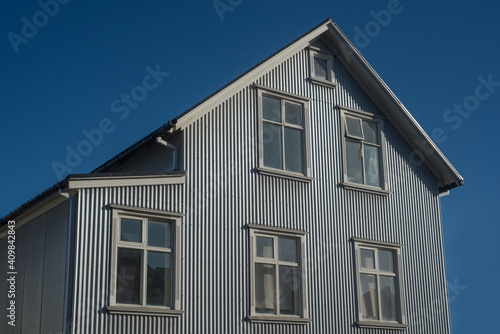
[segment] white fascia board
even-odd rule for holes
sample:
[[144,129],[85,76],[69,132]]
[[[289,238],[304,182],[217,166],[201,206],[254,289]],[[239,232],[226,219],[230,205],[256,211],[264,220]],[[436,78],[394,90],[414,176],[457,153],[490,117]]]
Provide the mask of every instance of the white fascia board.
[[251,71],[236,81],[177,120],[174,131],[182,129],[198,119],[241,90],[252,84],[264,74],[280,64],[287,59],[306,47],[309,46],[310,42],[328,30],[328,23],[327,23],[317,28],[310,33],[304,36]]
[[68,189],[97,188],[132,186],[162,185],[177,184],[185,184],[186,175],[149,175],[147,176],[120,176],[98,177],[90,177],[70,179],[68,183]]

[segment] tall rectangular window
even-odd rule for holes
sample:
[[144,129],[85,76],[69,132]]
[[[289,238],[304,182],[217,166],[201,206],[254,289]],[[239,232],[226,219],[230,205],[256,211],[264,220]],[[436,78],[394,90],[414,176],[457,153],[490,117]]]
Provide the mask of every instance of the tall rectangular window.
[[252,301],[251,310],[252,320],[266,320],[282,318],[290,319],[290,321],[302,322],[306,321],[307,313],[304,306],[305,298],[304,286],[305,282],[304,268],[305,264],[304,236],[302,233],[273,231],[265,230],[253,225],[250,231],[252,272]]
[[355,242],[356,260],[357,282],[359,325],[367,324],[378,323],[382,326],[384,323],[391,324],[395,326],[404,325],[404,313],[402,307],[402,301],[400,279],[400,269],[401,265],[400,260],[400,245],[381,243],[371,241],[356,239]]
[[178,217],[170,217],[162,215],[146,213],[142,214],[132,209],[130,211],[124,210],[113,210],[113,248],[111,308],[116,307],[155,308],[174,309],[178,308],[178,290],[175,284],[180,284],[175,274],[179,264],[179,240],[180,222]]
[[383,137],[382,132],[382,122],[380,119],[363,114],[363,115],[352,112],[343,112],[344,156],[344,182],[354,184],[358,184],[374,188],[386,189],[385,174],[382,141]]
[[273,93],[259,91],[260,107],[259,117],[260,121],[259,132],[259,155],[260,167],[277,174],[281,173],[290,175],[307,176],[309,168],[308,163],[307,126],[307,108],[304,101]]

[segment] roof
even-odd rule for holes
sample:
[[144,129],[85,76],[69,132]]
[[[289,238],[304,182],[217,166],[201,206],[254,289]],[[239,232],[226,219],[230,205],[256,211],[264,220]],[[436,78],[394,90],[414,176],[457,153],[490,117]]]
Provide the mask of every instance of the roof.
[[[264,73],[297,52],[303,49],[320,36],[336,51],[336,55],[348,69],[351,74],[370,97],[377,105],[438,179],[439,189],[443,192],[464,184],[462,177],[405,107],[331,18],[329,18],[270,56],[184,112],[162,126],[103,164],[90,173],[94,174],[106,172],[121,161],[132,157],[144,147],[151,144],[159,136],[165,136],[185,128],[241,89],[252,84]],[[24,204],[1,220],[0,227],[5,220],[53,192],[63,187],[67,179],[54,185],[36,197]]]

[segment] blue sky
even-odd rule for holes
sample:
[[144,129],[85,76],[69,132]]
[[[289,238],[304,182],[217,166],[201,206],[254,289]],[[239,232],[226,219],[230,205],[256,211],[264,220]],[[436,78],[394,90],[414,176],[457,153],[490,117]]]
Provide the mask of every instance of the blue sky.
[[[109,3],[60,0],[63,4],[46,8],[52,15],[39,15],[41,8],[36,0],[3,1],[0,10],[0,55],[0,135],[2,164],[0,202],[1,217],[58,181],[53,162],[65,163],[68,148],[73,149],[94,129],[100,127],[107,131],[88,151],[81,161],[72,161],[71,173],[87,173],[168,121],[268,56],[329,17],[336,22],[428,133],[432,135],[443,152],[465,178],[466,184],[442,200],[447,273],[450,282],[451,312],[454,333],[491,333],[499,331],[493,320],[500,309],[497,302],[500,298],[497,280],[500,266],[498,243],[500,223],[496,209],[499,204],[499,177],[485,182],[482,177],[496,174],[500,161],[497,143],[500,97],[500,34],[499,4],[488,1],[333,1],[305,1],[221,0],[227,10],[219,14],[211,1],[113,1]],[[160,71],[162,75],[140,103],[127,106],[122,97],[139,85],[148,71]],[[393,12],[390,17],[377,14],[389,8]],[[39,27],[29,27],[35,20]]]

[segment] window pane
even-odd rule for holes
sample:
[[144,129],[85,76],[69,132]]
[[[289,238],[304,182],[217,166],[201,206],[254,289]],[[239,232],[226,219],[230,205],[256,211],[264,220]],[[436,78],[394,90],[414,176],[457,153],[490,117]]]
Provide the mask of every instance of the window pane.
[[276,287],[275,266],[267,264],[255,263],[255,309],[257,313],[275,313],[276,295]]
[[302,105],[294,103],[286,102],[285,103],[285,122],[291,124],[302,125],[303,123],[302,109]]
[[392,251],[384,250],[380,250],[378,251],[379,263],[379,270],[381,271],[390,272],[394,273],[394,252]]
[[368,142],[376,144],[378,143],[377,137],[377,129],[376,131],[377,126],[375,123],[363,121],[362,123],[363,127],[364,140]]
[[380,168],[379,161],[379,148],[365,144],[364,147],[365,170],[366,180],[366,184],[372,186],[381,187],[380,175],[379,166]]
[[327,70],[327,61],[324,59],[316,57],[314,57],[314,69],[315,77],[318,78],[326,80],[328,79]]
[[257,257],[272,258],[274,258],[274,253],[273,240],[272,238],[262,237],[256,237],[257,251]]
[[380,291],[382,320],[393,321],[398,321],[397,307],[396,284],[395,277],[380,276]]
[[271,124],[263,122],[263,152],[264,164],[265,166],[279,169],[283,169],[282,156],[282,133],[281,135],[282,127],[280,126]]
[[361,296],[361,312],[363,319],[378,320],[378,302],[377,289],[376,276],[374,275],[360,274]]
[[352,136],[360,138],[363,138],[363,135],[361,127],[361,120],[357,118],[346,116],[345,118],[346,122],[347,134],[348,136]]
[[283,121],[282,120],[281,115],[281,100],[279,99],[263,96],[262,99],[262,115],[263,119],[279,122]]
[[151,246],[158,247],[171,248],[171,237],[172,223],[168,222],[150,221],[148,223],[148,245]]
[[142,251],[140,250],[118,248],[117,261],[117,269],[116,300],[117,303],[130,304],[141,304],[140,298],[141,294],[141,285]]
[[280,314],[285,315],[299,315],[299,286],[298,267],[279,266],[279,285],[280,297],[279,301],[280,305]]
[[282,261],[293,262],[297,263],[298,261],[297,251],[298,247],[297,248],[298,239],[294,238],[281,238],[281,236],[278,240],[279,254],[279,260]]
[[171,266],[171,254],[159,252],[148,252],[147,285],[147,305],[167,306],[171,306],[171,277],[172,273]]
[[347,174],[348,182],[363,183],[362,167],[361,152],[361,144],[359,143],[346,140],[345,144],[346,144]]
[[285,166],[287,171],[290,171],[302,173],[303,171],[303,159],[302,136],[302,130],[299,130],[285,127]]
[[121,227],[120,240],[123,241],[142,243],[142,220],[128,219],[123,218],[121,221]]
[[360,254],[361,260],[360,258],[361,263],[361,267],[364,268],[375,269],[375,259],[374,252],[373,250],[365,249],[360,249]]

